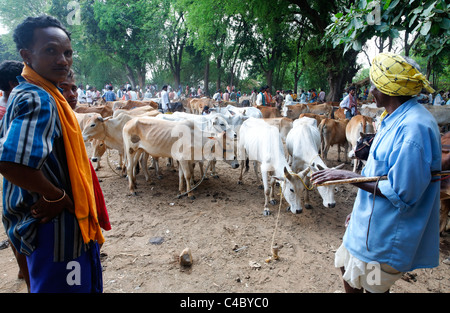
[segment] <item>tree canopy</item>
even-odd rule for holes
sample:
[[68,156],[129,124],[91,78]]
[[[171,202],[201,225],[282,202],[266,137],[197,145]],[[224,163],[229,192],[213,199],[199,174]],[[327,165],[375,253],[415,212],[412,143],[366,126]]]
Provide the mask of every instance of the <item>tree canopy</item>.
[[126,83],[143,88],[146,84],[169,84],[175,89],[187,86],[202,86],[207,94],[232,85],[246,93],[267,84],[273,91],[277,89],[324,89],[328,100],[338,101],[344,88],[358,75],[367,72],[357,61],[358,54],[365,52],[366,44],[375,39],[379,51],[390,50],[397,41],[402,46],[401,53],[417,58],[423,65],[436,88],[450,88],[449,74],[450,6],[445,0],[420,1],[416,0],[339,0],[330,2],[319,0],[251,0],[247,1],[227,0],[81,0],[77,1],[45,0],[34,1],[16,0],[12,3],[6,0],[0,0],[0,23],[10,31],[0,37],[0,60],[20,59],[12,41],[12,30],[27,16],[37,16],[43,12],[57,17],[72,33],[72,42],[75,52],[74,67],[78,83],[93,85],[100,89],[109,82],[117,87]]

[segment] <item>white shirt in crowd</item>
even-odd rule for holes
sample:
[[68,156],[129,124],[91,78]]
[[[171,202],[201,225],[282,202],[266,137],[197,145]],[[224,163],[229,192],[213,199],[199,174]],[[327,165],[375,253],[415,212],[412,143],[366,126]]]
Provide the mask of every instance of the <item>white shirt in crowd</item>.
[[168,111],[169,109],[169,104],[170,102],[168,92],[166,90],[162,90],[161,93],[161,106],[164,112]]

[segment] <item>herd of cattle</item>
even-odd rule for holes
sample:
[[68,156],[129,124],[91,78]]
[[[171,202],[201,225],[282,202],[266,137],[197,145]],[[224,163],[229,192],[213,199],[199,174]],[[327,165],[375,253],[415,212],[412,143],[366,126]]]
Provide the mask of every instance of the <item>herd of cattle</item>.
[[[194,198],[194,165],[199,166],[201,178],[209,171],[216,176],[215,167],[216,161],[224,161],[235,169],[240,168],[238,183],[242,183],[244,170],[248,172],[249,164],[253,163],[258,186],[262,180],[265,198],[264,215],[270,214],[269,205],[277,203],[274,196],[275,184],[279,183],[283,195],[293,213],[301,213],[304,207],[311,207],[308,194],[311,189],[309,179],[311,172],[326,168],[327,154],[331,146],[338,145],[338,161],[341,161],[341,148],[344,149],[345,162],[354,161],[353,171],[362,162],[354,155],[366,134],[373,136],[376,131],[376,121],[383,110],[366,104],[359,108],[361,114],[348,121],[338,103],[325,103],[295,104],[283,107],[281,111],[274,107],[238,107],[233,103],[217,103],[209,98],[182,99],[182,111],[163,115],[158,109],[158,103],[153,101],[114,101],[95,106],[77,105],[75,112],[85,141],[93,145],[92,159],[98,169],[102,155],[109,149],[117,150],[120,156],[120,167],[123,175],[127,175],[129,192],[136,195],[136,168],[141,169],[147,182],[150,178],[147,163],[151,157],[157,178],[161,178],[159,167],[159,158],[167,158],[173,166],[178,165],[179,181],[179,194]],[[442,182],[441,195],[441,231],[445,230],[450,202],[450,187]],[[333,186],[316,187],[326,207],[334,207],[336,203]],[[430,107],[430,112],[435,115],[439,125],[444,128],[450,120],[447,116],[450,110],[443,107]],[[443,170],[450,169],[450,158],[444,158],[450,150],[446,148],[443,152]],[[201,114],[204,106],[209,106],[211,113],[206,115]],[[361,148],[368,147],[367,141]],[[444,159],[449,164],[447,168]]]

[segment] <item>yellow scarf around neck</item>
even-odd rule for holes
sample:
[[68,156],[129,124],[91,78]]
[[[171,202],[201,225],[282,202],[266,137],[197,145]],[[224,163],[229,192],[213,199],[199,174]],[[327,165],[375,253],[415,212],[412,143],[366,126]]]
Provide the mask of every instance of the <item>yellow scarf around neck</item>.
[[72,109],[56,86],[52,83],[39,75],[31,68],[25,64],[22,75],[28,82],[40,87],[47,91],[55,100],[61,124],[68,167],[75,209],[75,214],[77,218],[84,242],[96,241],[100,244],[104,242],[104,238],[101,231],[98,221],[91,171],[89,161],[78,122]]

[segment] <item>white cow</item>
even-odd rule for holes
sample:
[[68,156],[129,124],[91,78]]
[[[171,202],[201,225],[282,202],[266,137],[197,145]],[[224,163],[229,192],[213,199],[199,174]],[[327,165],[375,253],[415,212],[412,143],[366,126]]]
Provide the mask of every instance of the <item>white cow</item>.
[[[320,155],[320,148],[321,142],[320,133],[317,126],[317,122],[314,118],[303,117],[293,122],[293,127],[287,136],[286,141],[287,149],[292,160],[292,169],[295,171],[300,171],[309,168],[314,172],[320,170],[328,168],[321,158]],[[334,186],[322,186],[320,187],[316,187],[323,200],[323,207],[335,207]],[[313,207],[309,204],[309,190],[307,189],[305,193],[305,208],[309,209]],[[306,183],[309,187],[309,177],[306,181]]]
[[303,209],[300,194],[304,187],[303,180],[310,169],[297,173],[292,173],[289,165],[286,159],[279,130],[275,126],[271,126],[261,119],[250,118],[242,124],[238,141],[238,154],[241,161],[241,172],[238,183],[242,183],[242,172],[246,158],[248,157],[250,161],[257,161],[260,166],[265,194],[264,215],[270,214],[268,203],[275,204],[274,189],[276,181],[280,181],[282,193],[284,197],[290,206],[290,210],[294,213],[301,213]]

